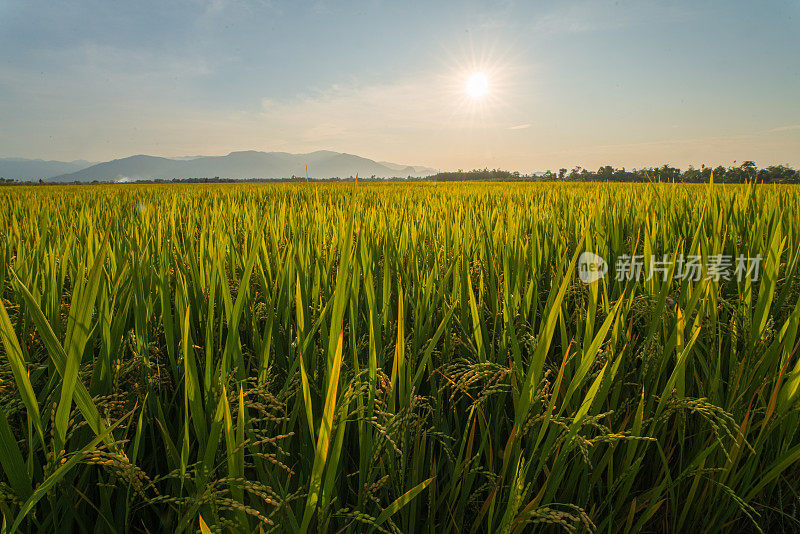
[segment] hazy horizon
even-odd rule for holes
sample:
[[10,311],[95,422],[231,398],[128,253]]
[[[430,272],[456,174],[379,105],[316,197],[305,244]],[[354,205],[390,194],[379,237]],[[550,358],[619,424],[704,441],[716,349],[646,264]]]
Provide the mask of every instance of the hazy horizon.
[[241,150],[300,153],[329,150],[386,162],[451,170],[489,167],[530,172],[578,166],[593,169],[606,164],[622,167],[725,165],[752,159],[761,168],[775,163],[800,167],[800,48],[796,44],[800,3],[788,0],[752,5],[746,2],[572,2],[523,4],[511,1],[452,4],[375,2],[344,7],[328,2],[296,3],[197,0],[169,4],[84,2],[71,4],[0,3],[0,157],[103,161],[139,154],[167,157],[222,155]]

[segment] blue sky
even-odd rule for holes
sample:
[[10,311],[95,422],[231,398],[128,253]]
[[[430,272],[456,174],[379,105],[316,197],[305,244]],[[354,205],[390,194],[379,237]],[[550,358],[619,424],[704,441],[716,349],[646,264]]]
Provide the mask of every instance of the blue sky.
[[[166,156],[215,155],[246,149],[303,152],[325,149],[354,153],[374,159],[452,169],[488,166],[528,171],[608,164],[624,166],[724,164],[750,159],[762,166],[775,163],[800,164],[800,1],[740,2],[736,1],[414,2],[250,2],[230,0],[171,2],[29,2],[0,0],[0,156],[103,160],[141,153]],[[463,91],[469,75],[480,70],[488,77],[489,92],[474,100]]]

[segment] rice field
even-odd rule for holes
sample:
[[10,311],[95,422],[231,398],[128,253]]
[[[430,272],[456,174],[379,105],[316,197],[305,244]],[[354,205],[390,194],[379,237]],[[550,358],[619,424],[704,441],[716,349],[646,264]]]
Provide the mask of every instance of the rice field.
[[[629,184],[288,184],[28,186],[0,188],[0,508],[3,532],[420,532],[797,532],[800,528],[800,269],[800,196],[792,186]],[[759,257],[758,271],[743,277],[713,275],[714,260]],[[588,250],[608,261],[607,275],[585,284],[579,276],[580,256]],[[696,276],[679,276],[685,255],[700,261]],[[620,258],[641,257],[640,272],[621,272]]]

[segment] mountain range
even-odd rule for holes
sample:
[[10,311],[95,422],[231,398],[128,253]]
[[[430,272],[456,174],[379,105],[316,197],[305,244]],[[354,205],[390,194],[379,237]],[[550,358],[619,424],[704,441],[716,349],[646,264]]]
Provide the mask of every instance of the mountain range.
[[40,159],[6,158],[0,158],[0,178],[11,178],[21,180],[33,180],[44,179],[63,174],[75,172],[86,168],[97,163],[83,160],[78,160],[66,162],[62,161],[47,161]]
[[21,159],[17,158],[0,158],[0,177],[27,180],[43,179],[49,182],[77,182],[96,181],[121,182],[159,179],[163,180],[197,178],[249,179],[256,178],[275,179],[306,176],[306,165],[309,177],[323,179],[354,176],[383,178],[396,177],[419,177],[434,174],[437,170],[427,167],[403,165],[386,162],[380,162],[350,154],[328,151],[320,151],[304,154],[294,154],[282,152],[239,151],[223,156],[206,156],[171,158],[139,155],[98,163],[82,161],[63,162]]

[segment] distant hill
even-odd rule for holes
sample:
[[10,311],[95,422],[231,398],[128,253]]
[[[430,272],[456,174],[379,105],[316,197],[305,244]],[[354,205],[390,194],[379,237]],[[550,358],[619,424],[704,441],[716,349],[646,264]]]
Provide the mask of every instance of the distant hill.
[[396,171],[407,168],[411,168],[417,173],[422,176],[428,176],[438,173],[437,169],[432,168],[423,166],[412,166],[400,165],[390,162],[380,161],[378,163]]
[[47,161],[39,159],[9,158],[0,158],[0,178],[20,180],[36,180],[49,178],[63,174],[75,172],[94,164],[93,162],[78,160],[68,162],[58,161]]
[[337,177],[346,178],[357,174],[362,177],[418,177],[433,174],[436,170],[423,167],[405,166],[383,162],[379,162],[353,155],[329,151],[319,151],[306,154],[295,154],[280,152],[239,151],[223,156],[203,156],[191,158],[168,158],[138,155],[96,164],[83,169],[57,175],[48,180],[54,182],[93,181],[128,181],[162,179],[212,178],[235,179],[304,177],[307,165],[310,178],[324,179]]

